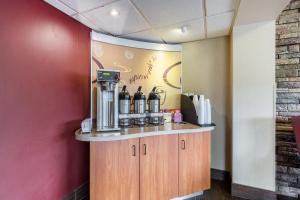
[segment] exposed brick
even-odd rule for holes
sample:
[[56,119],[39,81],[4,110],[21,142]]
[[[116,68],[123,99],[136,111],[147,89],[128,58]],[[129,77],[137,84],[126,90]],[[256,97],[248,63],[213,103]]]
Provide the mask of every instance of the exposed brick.
[[289,5],[288,4],[276,21],[276,81],[277,85],[276,92],[276,127],[279,131],[276,131],[276,161],[277,165],[276,170],[276,189],[278,194],[293,197],[298,197],[300,194],[300,157],[294,135],[290,128],[291,116],[300,116],[300,65],[299,61],[300,55],[300,0],[292,0]]
[[277,173],[277,174],[276,176],[278,180],[285,181],[291,183],[289,182],[293,183],[297,183],[297,176],[292,175],[288,174],[281,173]]
[[300,112],[300,104],[289,104],[288,106],[288,110],[291,111],[292,111],[295,112],[293,111]]
[[276,70],[276,76],[277,78],[288,77],[298,77],[299,73],[298,74],[298,69],[288,69],[290,70],[282,69],[278,69],[280,70]]
[[299,100],[297,99],[276,99],[276,103],[279,104],[292,104],[299,103]]
[[279,46],[285,45],[296,44],[300,44],[300,37],[295,37],[297,38],[285,38],[276,40],[276,45]]
[[298,9],[294,9],[290,10],[291,9],[286,9],[284,10],[283,10],[280,16],[282,16],[289,15],[294,13],[298,13]]
[[[279,82],[277,83],[277,87],[282,88],[300,88],[300,82],[290,82],[286,81],[288,82]],[[299,103],[299,101],[295,102],[293,103]],[[281,103],[279,102],[281,101],[277,102],[277,103]]]
[[284,104],[277,104],[276,106],[276,110],[279,111],[288,111],[288,105]]
[[[290,167],[288,170],[288,172],[289,174],[300,175],[300,168],[294,168]],[[299,179],[299,178],[298,177],[298,179]]]
[[279,24],[289,23],[294,22],[298,22],[300,17],[300,13],[291,13],[291,14],[280,16],[278,22],[279,20]]
[[280,39],[287,38],[292,38],[299,37],[300,35],[299,33],[290,33],[292,32],[280,35],[279,39],[280,37]]
[[300,8],[300,1],[292,1],[289,7],[291,9],[296,9]]
[[277,93],[277,97],[279,98],[288,99],[300,99],[300,93],[290,93],[285,92],[281,93]]
[[276,62],[277,65],[281,65],[294,64],[298,64],[299,62],[299,58],[293,58],[289,59],[285,58],[279,58],[281,59],[277,59]]
[[283,186],[288,187],[289,186],[288,182],[280,181],[281,180],[276,180],[276,185],[279,186]]
[[289,69],[287,70],[292,69],[300,69],[300,64],[291,64],[289,65],[278,65],[277,64],[276,69]]
[[283,173],[287,173],[287,167],[285,166],[276,166],[276,172]]
[[296,30],[299,30],[298,23],[296,22],[294,23],[285,24],[277,25],[276,28],[276,34],[281,38],[282,38],[281,36],[285,34],[293,33],[297,33],[298,31]]
[[296,82],[300,82],[300,77],[290,77],[288,78],[278,78],[277,77],[276,82],[283,82],[287,81]]
[[[290,53],[286,54],[279,54],[279,59],[286,59],[295,58],[299,58],[300,57],[300,53]],[[292,63],[295,64],[297,63]]]
[[288,47],[288,51],[292,53],[295,52],[299,52],[299,44],[295,45],[291,45]]
[[278,115],[289,117],[298,116],[300,116],[300,112],[296,112],[295,111],[291,112],[279,112]]
[[277,54],[288,53],[288,47],[286,46],[281,46],[276,48],[276,52]]

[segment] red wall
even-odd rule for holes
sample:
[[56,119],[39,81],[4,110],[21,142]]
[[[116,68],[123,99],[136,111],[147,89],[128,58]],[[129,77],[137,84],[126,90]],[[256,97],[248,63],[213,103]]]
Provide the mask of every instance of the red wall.
[[88,180],[88,144],[74,140],[74,130],[80,126],[80,121],[89,114],[89,58],[90,50],[89,29],[49,5],[41,0],[2,0],[0,7],[0,156],[1,160],[0,167],[0,198],[7,200],[55,200],[61,198],[83,183]]

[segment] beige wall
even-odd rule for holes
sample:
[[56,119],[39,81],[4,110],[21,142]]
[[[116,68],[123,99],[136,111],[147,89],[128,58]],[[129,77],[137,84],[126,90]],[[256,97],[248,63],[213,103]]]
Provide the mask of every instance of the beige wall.
[[233,114],[232,150],[232,179],[233,183],[274,191],[275,191],[275,135],[274,126],[275,122],[274,107],[275,64],[275,21],[269,21],[267,22],[258,23],[234,27],[232,35],[232,66],[233,106],[232,110]]
[[212,135],[212,168],[230,171],[231,158],[230,160],[231,152],[230,148],[231,144],[230,129],[228,120],[229,118],[229,73],[230,51],[230,44],[229,37],[222,37],[218,38],[186,43],[183,44],[183,55],[182,80],[183,92],[192,92],[198,94],[205,94],[207,98],[211,98],[212,110],[213,108],[212,117],[213,120],[217,125]]

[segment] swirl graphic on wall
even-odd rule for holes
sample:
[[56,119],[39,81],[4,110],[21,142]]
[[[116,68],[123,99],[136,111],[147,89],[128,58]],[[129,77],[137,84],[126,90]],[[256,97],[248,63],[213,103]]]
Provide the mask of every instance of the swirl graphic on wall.
[[176,67],[180,67],[181,65],[181,61],[180,61],[176,63],[167,68],[164,72],[163,77],[164,82],[169,86],[173,88],[180,89],[182,88],[179,86],[178,86],[171,84],[168,80],[168,74],[172,69]]

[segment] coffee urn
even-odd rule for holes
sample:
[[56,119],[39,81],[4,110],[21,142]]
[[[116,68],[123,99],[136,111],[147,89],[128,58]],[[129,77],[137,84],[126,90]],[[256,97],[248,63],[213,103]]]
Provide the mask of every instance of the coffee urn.
[[119,123],[118,98],[118,83],[120,79],[120,73],[118,70],[99,69],[97,72],[97,127],[97,131],[112,131],[120,129],[118,123]]
[[[127,89],[126,90],[126,85],[124,85],[120,93],[119,94],[119,113],[122,114],[130,114],[130,112],[131,100],[130,95]],[[130,119],[120,119],[119,121],[119,125],[123,127],[128,127],[130,124]]]
[[[134,103],[134,113],[137,114],[144,114],[146,111],[146,99],[145,95],[141,92],[142,87],[140,85],[137,91],[134,95],[133,99]],[[141,126],[145,125],[145,118],[139,118],[135,119],[135,124]]]
[[[156,92],[156,88],[155,86],[149,94],[147,102],[148,102],[149,110],[150,113],[159,113],[160,111],[160,97],[158,93]],[[156,125],[160,123],[160,118],[158,117],[151,117],[149,120],[149,121],[151,124],[155,124]]]

